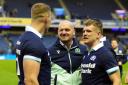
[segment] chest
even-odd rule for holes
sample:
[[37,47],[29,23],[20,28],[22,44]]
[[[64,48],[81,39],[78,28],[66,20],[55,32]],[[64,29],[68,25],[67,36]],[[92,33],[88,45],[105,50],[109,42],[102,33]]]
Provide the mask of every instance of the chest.
[[101,61],[101,55],[94,53],[89,53],[89,54],[85,56],[81,65],[82,71],[82,73],[93,74],[94,74],[103,70],[102,65],[103,65]]

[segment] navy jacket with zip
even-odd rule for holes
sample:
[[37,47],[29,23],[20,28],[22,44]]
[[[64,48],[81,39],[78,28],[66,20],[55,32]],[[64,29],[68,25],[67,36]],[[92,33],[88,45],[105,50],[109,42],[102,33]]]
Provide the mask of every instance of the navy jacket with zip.
[[73,42],[70,49],[68,49],[58,38],[54,45],[50,48],[49,49],[49,54],[51,58],[52,63],[51,66],[52,66],[51,69],[52,73],[51,71],[51,85],[78,85],[81,83],[81,74],[80,70],[81,72],[80,66],[83,59],[84,55],[86,52],[86,47],[78,43],[79,42],[75,39],[73,39]]
[[72,72],[72,73],[77,69],[78,69],[81,64],[82,60],[83,60],[84,54],[86,51],[86,47],[78,43],[79,42],[75,39],[73,39],[73,44],[72,44],[70,49],[67,49],[65,45],[64,47],[64,44],[60,43],[61,41],[58,39],[54,45],[50,48],[49,47],[49,52],[51,57],[51,61],[57,64],[67,71],[68,73]]

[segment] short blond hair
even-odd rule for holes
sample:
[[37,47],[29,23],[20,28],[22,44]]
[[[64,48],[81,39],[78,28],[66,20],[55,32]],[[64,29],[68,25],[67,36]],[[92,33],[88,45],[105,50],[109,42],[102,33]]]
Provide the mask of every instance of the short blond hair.
[[44,13],[47,13],[51,11],[51,9],[47,4],[43,3],[37,3],[33,5],[31,9],[31,17],[34,18],[42,17],[46,14]]
[[103,35],[103,26],[102,22],[98,19],[90,19],[92,18],[85,20],[84,23],[85,26],[89,26],[92,25],[98,28],[102,35]]

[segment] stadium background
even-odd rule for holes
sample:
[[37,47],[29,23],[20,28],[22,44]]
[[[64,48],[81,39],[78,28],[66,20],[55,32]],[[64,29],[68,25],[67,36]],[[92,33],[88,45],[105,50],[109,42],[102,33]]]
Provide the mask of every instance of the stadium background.
[[[16,67],[15,58],[16,58],[14,50],[14,46],[19,36],[19,35],[23,33],[25,29],[25,26],[30,24],[31,21],[30,16],[30,11],[32,4],[36,3],[37,2],[42,2],[46,3],[50,5],[52,9],[52,16],[53,14],[52,20],[52,24],[49,29],[47,34],[44,37],[44,43],[46,47],[50,47],[56,40],[57,28],[59,22],[64,19],[68,19],[72,21],[74,23],[76,31],[76,36],[79,40],[82,35],[82,33],[83,21],[88,18],[93,18],[100,19],[103,23],[104,31],[104,35],[105,35],[110,39],[114,38],[112,37],[117,37],[120,41],[120,46],[126,49],[126,55],[128,52],[128,0],[0,0],[0,85],[17,85],[18,80],[16,74]],[[128,71],[128,62],[123,65],[124,70],[123,74],[123,78],[122,80],[124,85],[124,77],[126,73],[126,68]]]

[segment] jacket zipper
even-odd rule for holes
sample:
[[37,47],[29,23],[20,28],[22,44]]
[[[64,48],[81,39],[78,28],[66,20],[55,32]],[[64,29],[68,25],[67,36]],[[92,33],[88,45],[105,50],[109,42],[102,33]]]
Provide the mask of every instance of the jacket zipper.
[[70,64],[70,72],[72,75],[72,62],[71,57],[68,49],[68,56]]

